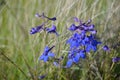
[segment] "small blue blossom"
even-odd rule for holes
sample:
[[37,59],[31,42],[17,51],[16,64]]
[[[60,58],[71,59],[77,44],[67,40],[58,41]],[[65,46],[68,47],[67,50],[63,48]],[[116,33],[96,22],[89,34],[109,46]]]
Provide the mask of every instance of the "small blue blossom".
[[79,53],[75,53],[77,54],[73,57],[73,62],[78,63],[80,58],[80,54]]
[[90,30],[91,34],[96,34],[98,32],[95,30]]
[[47,18],[50,20],[55,21],[56,19],[56,17],[52,17],[54,18]]
[[109,51],[109,48],[106,44],[103,48],[104,51]]
[[86,58],[85,51],[83,50],[81,50],[79,54],[80,57],[84,59]]
[[73,62],[73,60],[72,59],[68,59],[67,63],[65,67],[66,68],[70,68],[72,66]]
[[80,22],[80,21],[77,17],[73,17],[73,20],[76,22]]
[[45,30],[49,33],[54,33],[58,36],[60,35],[57,33],[56,26],[54,25],[53,24],[51,28],[46,28]]
[[37,14],[36,12],[35,17],[39,17],[38,18],[42,16],[38,13]]
[[39,25],[41,26],[37,26],[32,28],[31,27],[30,34],[34,34],[40,32],[42,29],[43,31],[43,25]]
[[87,22],[87,24],[90,24],[92,21],[90,18]]
[[52,58],[56,55],[55,54],[51,52],[51,51],[54,46],[50,48],[47,46],[44,48],[44,50],[43,54],[39,57],[39,60],[44,60],[42,61],[47,62],[49,59],[49,57],[53,57]]
[[120,57],[114,57],[113,59],[112,57],[112,62],[116,62],[120,61]]
[[76,27],[75,24],[72,24],[69,28],[70,31],[74,31],[78,29],[77,25]]

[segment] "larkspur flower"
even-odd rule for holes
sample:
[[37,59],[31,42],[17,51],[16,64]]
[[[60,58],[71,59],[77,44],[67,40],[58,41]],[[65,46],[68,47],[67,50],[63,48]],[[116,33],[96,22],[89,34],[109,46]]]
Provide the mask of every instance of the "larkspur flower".
[[35,17],[39,17],[38,18],[42,16],[38,13],[37,14],[36,12]]
[[89,19],[86,24],[90,24],[92,21],[93,20]]
[[70,50],[68,54],[68,58],[65,68],[70,68],[71,67],[73,63],[78,64],[80,60],[80,58],[85,59],[86,58],[85,51],[80,49],[75,49],[77,48]]
[[[86,54],[84,53],[89,53],[91,50],[95,52],[96,50],[97,52],[97,46],[102,43],[96,39],[94,34],[98,33],[97,32],[94,28],[94,24],[91,24],[91,20],[88,20],[88,21],[84,23],[77,18],[75,16],[74,20],[75,22],[79,22],[79,25],[77,26],[74,24],[72,24],[69,28],[70,31],[74,33],[73,34],[66,42],[68,45],[69,43],[70,49],[70,50],[68,54],[68,59],[66,64],[66,68],[70,68],[74,62],[75,63],[76,63],[77,65],[80,60],[80,58],[84,59],[86,58]],[[86,33],[89,32],[89,35]]]
[[40,32],[42,29],[43,31],[43,24],[32,28],[31,27],[30,34],[34,34]]
[[42,61],[47,62],[49,59],[49,57],[53,57],[51,58],[55,57],[55,54],[50,51],[52,50],[54,46],[53,45],[50,49],[47,45],[44,49],[44,50],[43,54],[39,57],[39,60],[44,60]]
[[73,60],[72,59],[68,59],[67,63],[65,67],[66,68],[70,68],[72,66],[73,62]]
[[104,51],[109,51],[110,50],[108,46],[106,44],[103,48]]
[[69,28],[70,31],[74,31],[78,29],[77,25],[76,27],[75,24],[72,24]]
[[120,61],[120,57],[114,57],[113,59],[112,57],[112,62],[116,62]]
[[54,33],[58,36],[60,35],[57,33],[56,26],[54,25],[53,24],[51,28],[46,28],[45,30],[49,33]]
[[93,29],[91,30],[93,30],[95,26],[96,25],[92,24],[88,26],[89,30]]
[[73,20],[76,22],[80,22],[80,21],[77,17],[73,17]]
[[93,29],[89,31],[92,33],[90,34],[96,34],[97,32],[97,31]]

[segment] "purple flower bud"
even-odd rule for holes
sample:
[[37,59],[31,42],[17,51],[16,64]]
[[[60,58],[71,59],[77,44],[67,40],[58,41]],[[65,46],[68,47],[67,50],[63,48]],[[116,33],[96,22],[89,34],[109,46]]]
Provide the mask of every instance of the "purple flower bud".
[[52,17],[54,18],[47,18],[50,20],[55,21],[56,19],[56,17]]
[[74,31],[79,28],[76,26],[74,25],[76,24],[72,24],[69,28],[70,31]]
[[77,17],[73,17],[73,20],[76,22],[80,22],[80,21]]
[[35,17],[39,17],[46,18],[49,20],[55,21],[56,19],[56,17],[50,18],[44,15],[44,14],[43,12],[41,16],[38,12],[37,14],[36,12]]
[[87,24],[90,24],[92,21],[90,18],[87,22]]
[[91,25],[87,27],[90,29],[94,29],[95,25],[94,27],[94,24]]
[[53,45],[50,49],[47,45],[44,49],[44,50],[43,54],[39,57],[39,60],[44,60],[42,61],[47,62],[49,59],[50,56],[52,58],[55,57],[55,54],[50,51],[55,47]]
[[96,34],[98,32],[95,30],[90,30],[91,34]]

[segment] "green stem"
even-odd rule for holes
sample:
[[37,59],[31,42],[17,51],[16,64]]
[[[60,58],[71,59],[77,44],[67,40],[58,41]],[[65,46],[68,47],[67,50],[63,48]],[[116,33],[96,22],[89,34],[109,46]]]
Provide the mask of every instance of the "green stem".
[[9,58],[3,53],[1,53],[5,58],[17,68],[18,68],[19,72],[20,71],[27,79],[28,77],[22,69]]

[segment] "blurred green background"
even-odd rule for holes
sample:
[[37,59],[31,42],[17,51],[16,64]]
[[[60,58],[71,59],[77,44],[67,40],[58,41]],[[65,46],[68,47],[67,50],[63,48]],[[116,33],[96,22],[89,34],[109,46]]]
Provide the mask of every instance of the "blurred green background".
[[[59,44],[54,51],[58,54],[60,53],[59,49],[61,50],[62,48],[62,51],[65,47],[64,41],[68,38],[63,35],[67,34],[66,33],[66,28],[68,28],[72,22],[72,17],[77,17],[84,21],[87,21],[88,19],[92,19],[92,23],[94,23],[98,33],[97,35],[103,43],[108,45],[109,47],[113,49],[113,53],[117,53],[114,55],[120,55],[120,25],[120,0],[0,0],[0,80],[29,80],[33,79],[33,78],[29,76],[39,76],[39,75],[48,73],[49,75],[50,76],[45,79],[48,80],[84,80],[84,78],[72,79],[72,73],[71,71],[71,75],[67,75],[68,71],[60,69],[54,68],[55,67],[51,64],[47,64],[45,65],[44,63],[38,62],[38,58],[41,54],[42,53],[45,46],[49,44],[49,45],[54,44]],[[58,41],[54,35],[49,36],[49,37],[44,34],[44,33],[32,35],[29,34],[30,28],[39,25],[43,22],[41,19],[35,17],[36,12],[41,14],[43,11],[47,16],[51,17],[56,16],[57,20],[53,23],[57,26],[58,33],[64,36],[63,37],[60,37]],[[54,22],[49,22],[47,26],[52,26],[50,25]],[[54,76],[56,76],[57,73],[59,76],[59,78]],[[34,79],[35,80],[38,78],[34,78]]]

